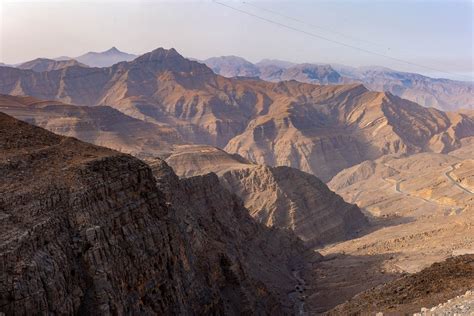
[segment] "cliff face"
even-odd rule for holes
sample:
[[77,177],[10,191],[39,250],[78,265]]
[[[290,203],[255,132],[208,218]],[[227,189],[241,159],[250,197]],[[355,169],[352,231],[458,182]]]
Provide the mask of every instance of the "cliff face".
[[197,275],[203,275],[207,270],[210,277],[199,281],[225,296],[224,301],[232,303],[226,305],[226,313],[236,313],[258,311],[275,312],[279,310],[291,310],[294,302],[286,295],[294,290],[295,282],[291,270],[302,269],[304,261],[317,261],[321,255],[307,252],[302,242],[294,235],[277,229],[271,229],[257,223],[252,219],[240,200],[221,185],[216,175],[212,173],[180,180],[165,162],[158,159],[149,163],[155,175],[160,190],[164,192],[171,204],[176,216],[180,218],[179,225],[187,243],[191,245],[190,254],[193,259],[192,266],[198,270]]
[[159,189],[150,169],[145,163],[129,156],[60,136],[0,114],[0,168],[3,179],[0,183],[0,215],[2,219],[0,233],[0,305],[7,314],[51,313],[70,314],[80,313],[93,314],[217,314],[247,311],[254,313],[276,313],[291,309],[293,304],[283,292],[292,285],[290,269],[300,264],[304,249],[297,239],[278,231],[269,230],[252,222],[239,202],[223,189],[216,186],[217,180],[210,176],[180,183],[170,169],[159,185],[164,191]]
[[250,210],[253,217],[266,225],[290,229],[310,246],[315,246],[348,239],[355,237],[360,230],[368,225],[368,221],[357,206],[345,202],[340,196],[328,189],[326,185],[316,177],[293,168],[285,167],[273,167],[259,166],[259,167],[237,170],[231,170],[223,174],[221,178],[224,185],[241,197],[245,202],[245,206]]
[[223,186],[241,198],[253,218],[269,227],[276,227],[291,230],[310,246],[314,246],[347,239],[355,236],[359,230],[367,226],[367,221],[365,217],[357,206],[347,203],[339,196],[333,192],[321,181],[317,177],[293,168],[285,167],[271,167],[253,164],[238,156],[228,154],[221,150],[208,146],[176,146],[174,152],[167,158],[167,162],[175,169],[178,175],[183,176],[201,175],[211,172],[216,172]]

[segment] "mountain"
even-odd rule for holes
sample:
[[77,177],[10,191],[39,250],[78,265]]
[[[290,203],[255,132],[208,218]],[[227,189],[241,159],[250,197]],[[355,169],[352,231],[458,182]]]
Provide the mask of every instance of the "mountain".
[[[401,72],[382,67],[362,67],[358,68],[335,64],[331,65],[323,65],[306,63],[298,64],[277,60],[263,60],[259,63],[253,64],[238,56],[210,58],[204,62],[218,74],[228,77],[240,75],[238,71],[245,65],[245,69],[251,69],[251,76],[257,76],[264,80],[273,81],[295,80],[306,83],[327,84],[354,83],[361,83],[372,91],[381,91],[388,92],[427,107],[433,107],[447,111],[454,111],[460,109],[474,109],[474,86],[472,82],[466,82],[432,78],[414,73]],[[229,62],[230,58],[235,62]]]
[[249,77],[259,77],[259,71],[258,67],[244,59],[240,57],[234,56],[223,56],[221,57],[216,57],[210,58],[205,60],[204,63],[216,73],[226,77],[234,77],[238,76]]
[[180,180],[162,160],[155,160],[151,168],[136,158],[74,139],[60,136],[0,113],[0,168],[2,172],[0,214],[2,218],[0,234],[0,279],[0,301],[3,313],[24,315],[34,312],[49,314],[65,313],[74,314],[240,314],[288,314],[299,308],[298,294],[293,288],[299,281],[292,273],[321,258],[316,252],[309,253],[293,234],[256,224],[238,199],[221,186],[214,174]]
[[302,82],[318,84],[332,84],[343,83],[343,78],[333,69],[329,65],[299,64],[298,65],[287,62],[275,60],[264,60],[256,64],[253,64],[243,58],[235,56],[221,56],[207,59],[203,62],[216,73],[225,77],[234,77],[238,76],[251,77],[259,77],[264,80],[275,82],[287,80],[296,80]]
[[73,59],[66,60],[62,61],[55,60],[43,58],[38,58],[21,64],[15,67],[21,69],[29,69],[37,72],[41,72],[61,69],[74,66],[83,67],[89,67]]
[[[250,160],[271,165],[287,165],[316,175],[326,181],[341,170],[365,160],[371,160],[387,154],[411,154],[424,151],[447,152],[460,146],[459,139],[472,135],[474,128],[472,117],[462,114],[447,114],[437,110],[425,108],[406,100],[401,99],[389,93],[371,92],[359,85],[345,85],[341,86],[309,86],[313,94],[298,93],[301,101],[286,101],[282,104],[271,104],[268,114],[258,116],[248,124],[246,130],[229,141],[224,150],[232,153],[237,153]],[[280,87],[305,88],[309,87],[293,82],[281,82]]]
[[262,67],[261,70],[260,78],[267,81],[273,81],[275,82],[289,80],[297,80],[297,81],[315,84],[337,84],[344,83],[344,78],[329,65],[300,64],[282,70],[282,71],[276,69],[270,65]]
[[354,68],[334,65],[334,68],[343,76],[352,80],[361,82],[368,88],[375,91],[385,91],[389,92],[427,107],[433,107],[448,111],[452,111],[460,109],[474,109],[474,83],[442,79],[431,78],[419,74],[396,71],[391,69],[380,67],[366,67]]
[[120,62],[125,61],[130,61],[136,58],[138,55],[130,54],[126,53],[119,50],[115,47],[110,48],[110,49],[103,52],[89,52],[83,55],[73,58],[81,63],[85,64],[91,67],[108,67]]
[[42,73],[0,66],[0,92],[5,94],[26,95],[80,105],[108,105],[131,117],[149,122],[168,126],[178,131],[186,143],[203,144],[218,146],[252,161],[273,166],[290,166],[315,175],[326,181],[343,169],[369,159],[375,159],[386,154],[410,154],[424,151],[445,152],[460,148],[461,139],[474,135],[473,119],[464,113],[446,113],[433,109],[423,107],[388,93],[374,92],[368,90],[360,84],[323,86],[290,81],[272,83],[253,78],[226,78],[215,74],[205,65],[182,57],[176,50],[159,48],[130,62],[122,62],[106,68],[93,68],[71,67]]
[[356,206],[346,203],[338,196],[328,189],[326,185],[314,176],[292,168],[284,167],[271,167],[253,164],[237,155],[231,155],[217,148],[208,146],[176,146],[173,152],[166,160],[176,171],[179,176],[191,176],[213,172],[217,174],[222,185],[242,199],[253,218],[267,226],[291,230],[311,247],[347,239],[354,237],[360,231],[368,226],[366,218]]
[[[158,156],[167,157],[167,161],[180,176],[188,176],[202,175],[212,172],[217,173],[225,187],[242,198],[251,215],[266,225],[294,230],[297,235],[309,244],[315,245],[348,238],[366,226],[365,218],[356,207],[345,203],[314,176],[289,168],[280,167],[276,168],[255,165],[237,155],[231,155],[215,147],[192,145],[180,145],[183,141],[177,131],[170,128],[132,118],[112,108],[105,106],[75,106],[61,103],[57,101],[41,101],[30,97],[0,96],[0,110],[17,118],[65,136],[72,136],[97,145],[101,145],[140,157],[149,158]],[[262,184],[256,186],[255,176],[261,179]]]
[[57,101],[46,101],[28,97],[0,95],[0,111],[58,134],[77,138],[83,141],[110,148],[137,156],[142,157],[163,155],[171,151],[173,146],[184,142],[177,131],[166,126],[146,122],[128,116],[108,106],[97,106],[93,107],[68,105]]
[[273,66],[281,68],[289,68],[298,64],[282,60],[272,59],[263,59],[254,65],[260,68],[266,66]]

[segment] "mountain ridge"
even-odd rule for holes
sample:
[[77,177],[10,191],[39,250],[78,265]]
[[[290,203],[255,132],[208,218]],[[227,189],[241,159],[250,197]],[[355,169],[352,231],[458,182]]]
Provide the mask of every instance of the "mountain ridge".
[[385,154],[407,154],[423,151],[446,152],[460,147],[460,138],[467,137],[474,133],[471,118],[461,114],[455,117],[434,109],[425,108],[387,93],[369,91],[359,83],[340,85],[315,85],[295,81],[269,82],[254,78],[226,78],[215,74],[204,64],[186,59],[173,49],[169,50],[159,48],[128,62],[122,62],[106,68],[90,68],[72,67],[40,73],[0,66],[0,93],[19,95],[30,95],[44,99],[53,99],[78,105],[108,105],[131,117],[175,129],[187,143],[202,144],[217,146],[256,162],[273,166],[282,165],[291,166],[316,175],[326,181],[341,170],[365,160],[377,158]]
[[[311,63],[305,63],[297,64],[279,60],[264,60],[254,64],[240,57],[234,56],[232,64],[228,60],[228,56],[210,58],[204,61],[217,73],[229,77],[238,76],[238,70],[244,65],[248,69],[252,69],[252,75],[257,76],[264,80],[275,81],[294,79],[302,82],[328,84],[358,82],[362,83],[372,91],[386,91],[420,104],[427,107],[435,107],[443,110],[474,109],[474,83],[440,78],[433,78],[415,73],[397,71],[386,67],[374,66],[353,67],[336,64],[326,65]],[[330,77],[324,76],[324,68],[331,69],[332,73]]]

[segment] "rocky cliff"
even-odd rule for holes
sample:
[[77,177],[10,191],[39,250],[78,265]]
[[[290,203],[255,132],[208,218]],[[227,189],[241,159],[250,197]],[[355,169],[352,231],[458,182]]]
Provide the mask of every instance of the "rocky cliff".
[[14,119],[0,113],[0,169],[3,177],[0,183],[0,215],[2,219],[0,233],[0,310],[7,314],[24,315],[34,313],[83,314],[239,314],[243,312],[262,314],[289,312],[295,304],[286,294],[295,282],[290,269],[301,268],[305,249],[295,237],[278,230],[272,230],[253,222],[239,200],[218,185],[217,177],[211,175],[180,181],[166,165],[158,161],[159,168],[154,166],[157,183],[149,167],[139,160],[117,152],[56,135]]
[[293,168],[285,167],[271,167],[253,164],[236,155],[231,155],[221,150],[208,146],[176,146],[174,152],[167,158],[167,162],[182,176],[190,176],[216,172],[223,186],[240,197],[254,218],[267,226],[288,229],[294,231],[307,245],[312,247],[353,237],[368,224],[365,217],[356,205],[348,204],[339,196],[330,190],[324,183],[314,176]]

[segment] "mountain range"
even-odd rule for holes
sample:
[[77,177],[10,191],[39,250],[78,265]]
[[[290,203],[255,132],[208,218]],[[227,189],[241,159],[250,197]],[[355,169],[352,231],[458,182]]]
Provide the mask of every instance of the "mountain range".
[[334,64],[330,65],[305,63],[299,64],[275,60],[264,60],[258,63],[254,64],[240,57],[234,56],[215,57],[204,60],[207,65],[217,73],[227,77],[244,76],[258,77],[264,80],[271,81],[294,80],[307,83],[326,84],[361,83],[372,91],[385,91],[425,106],[450,111],[460,109],[474,109],[474,87],[472,82],[466,82],[443,79],[436,79],[414,73],[401,72],[382,67],[352,67]]
[[[38,59],[16,67],[0,66],[0,224],[0,305],[0,311],[8,314],[49,313],[90,314],[294,314],[388,312],[418,311],[422,304],[439,304],[464,291],[473,279],[472,257],[464,256],[430,267],[448,257],[469,254],[474,243],[472,236],[474,204],[473,183],[474,110],[443,111],[402,98],[395,91],[374,91],[362,81],[383,77],[387,80],[421,80],[417,89],[430,80],[382,69],[356,69],[333,65],[294,64],[269,59],[253,64],[238,58],[216,58],[205,63],[183,57],[174,49],[159,48],[141,56],[108,58],[106,53],[89,54],[99,67],[76,59],[56,60]],[[446,81],[438,88],[453,97],[472,97],[472,90],[456,93],[446,88],[454,82]],[[435,271],[441,271],[447,284],[436,292]],[[464,282],[458,283],[454,267],[462,267]],[[417,299],[405,300],[411,288],[416,289]],[[423,292],[423,283],[439,295]],[[109,55],[117,56],[122,53],[112,48]],[[380,302],[380,309],[372,310],[374,302]]]
[[[401,72],[384,67],[374,66],[354,67],[337,64],[326,64],[304,63],[298,64],[282,60],[264,59],[255,64],[237,56],[222,56],[209,58],[203,61],[207,65],[217,74],[227,77],[258,77],[266,81],[278,82],[288,80],[296,80],[301,82],[319,84],[337,84],[360,83],[370,90],[389,92],[393,94],[412,101],[426,107],[434,107],[441,110],[450,111],[461,109],[474,109],[474,98],[473,83],[446,79],[432,78],[415,73]],[[77,62],[91,67],[108,67],[123,61],[131,61],[139,56],[120,51],[115,46],[103,52],[90,52],[73,58],[64,56],[53,59],[40,58],[15,66],[22,68],[40,71],[56,69],[62,65],[54,62],[61,61]],[[1,63],[0,66],[9,66]]]
[[294,81],[268,82],[253,78],[227,78],[216,74],[204,64],[186,59],[173,49],[167,50],[160,48],[128,62],[121,62],[110,67],[98,68],[75,66],[40,73],[16,68],[0,67],[0,93],[15,95],[27,95],[46,100],[54,100],[82,106],[109,106],[128,116],[172,130],[185,143],[213,145],[224,149],[230,153],[236,153],[251,161],[272,166],[286,165],[311,173],[327,181],[339,171],[368,159],[375,159],[386,154],[410,154],[423,151],[448,152],[460,147],[461,139],[473,135],[473,119],[464,113],[447,113],[431,108],[426,108],[386,92],[372,92],[359,84],[337,85],[314,85]]

